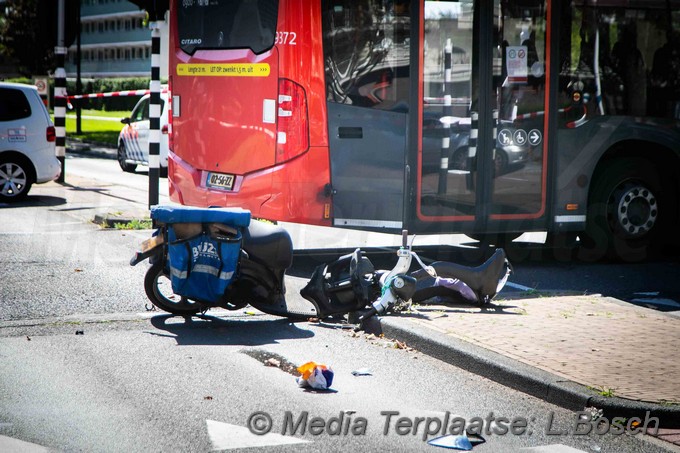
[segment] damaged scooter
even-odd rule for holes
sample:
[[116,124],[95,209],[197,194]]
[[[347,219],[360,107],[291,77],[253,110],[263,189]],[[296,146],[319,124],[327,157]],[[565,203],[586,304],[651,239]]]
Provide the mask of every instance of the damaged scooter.
[[[402,245],[397,252],[398,261],[392,270],[376,270],[371,262],[360,249],[341,257],[333,263],[317,266],[309,282],[301,291],[301,295],[313,303],[318,310],[330,314],[360,311],[359,321],[363,321],[377,314],[402,311],[409,308],[413,302],[424,303],[437,297],[484,305],[488,304],[505,285],[512,269],[504,250],[498,248],[487,261],[475,268],[444,261],[436,261],[427,266],[408,243],[407,231],[402,232]],[[422,268],[409,273],[414,258]]]
[[[320,318],[356,312],[363,320],[371,316],[404,309],[413,301],[418,302],[437,296],[456,295],[471,302],[487,304],[504,285],[510,272],[510,266],[503,250],[499,249],[483,264],[477,267],[469,267],[447,262],[436,262],[426,265],[407,243],[407,233],[403,232],[403,243],[397,254],[397,263],[391,271],[378,271],[360,249],[329,264],[318,266],[306,286],[300,291],[301,297],[286,297],[285,274],[293,262],[293,246],[289,233],[280,226],[252,219],[249,211],[236,208],[199,208],[183,206],[153,206],[150,212],[156,229],[151,238],[143,242],[141,248],[129,262],[133,266],[149,258],[151,265],[145,274],[144,286],[147,296],[155,307],[175,315],[192,315],[219,307],[235,311],[249,305],[265,313],[292,318]],[[413,257],[423,269],[409,273]]]

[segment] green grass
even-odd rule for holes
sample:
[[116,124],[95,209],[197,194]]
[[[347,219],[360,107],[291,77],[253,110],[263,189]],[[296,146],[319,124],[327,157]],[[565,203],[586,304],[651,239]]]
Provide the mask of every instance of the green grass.
[[129,230],[152,229],[152,220],[148,219],[133,219],[132,221],[125,223],[124,222],[114,223],[114,228],[121,230]]
[[[116,147],[119,134],[124,125],[118,121],[94,119],[81,117],[81,126],[82,134],[76,135],[76,117],[75,112],[67,112],[66,125],[66,131],[67,137],[73,137],[84,141],[106,143]],[[129,116],[130,112],[122,111],[114,111],[82,110],[82,116],[96,116],[104,118],[112,118],[119,119]]]

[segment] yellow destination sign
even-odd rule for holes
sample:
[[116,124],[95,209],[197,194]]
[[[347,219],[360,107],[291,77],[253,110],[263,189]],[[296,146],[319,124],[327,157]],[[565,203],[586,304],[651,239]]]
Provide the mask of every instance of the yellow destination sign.
[[193,64],[181,63],[177,65],[177,72],[178,76],[219,76],[242,77],[267,77],[270,73],[270,66],[266,63],[232,63],[228,64],[222,63],[207,63]]

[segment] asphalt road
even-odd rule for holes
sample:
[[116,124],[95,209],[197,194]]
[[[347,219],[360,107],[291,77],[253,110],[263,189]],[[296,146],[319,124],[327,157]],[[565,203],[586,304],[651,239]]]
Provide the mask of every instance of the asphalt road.
[[[58,189],[38,191],[24,204],[0,208],[0,451],[19,451],[20,447],[66,451],[209,451],[248,448],[264,451],[299,451],[303,448],[326,451],[433,451],[426,441],[448,431],[439,425],[477,427],[486,442],[474,447],[474,451],[629,452],[671,451],[669,445],[638,434],[577,434],[578,415],[405,348],[390,339],[357,335],[340,324],[309,322],[294,323],[246,309],[233,312],[209,312],[209,317],[186,319],[147,311],[142,282],[146,264],[130,268],[128,260],[148,231],[105,230],[84,220],[89,212],[109,204],[66,203]],[[330,391],[322,392],[300,388],[290,370],[308,361],[328,364],[336,374]],[[516,285],[528,284],[532,274],[520,263],[513,279]],[[121,183],[108,185],[108,197],[124,190],[128,198],[132,190]],[[271,418],[271,435],[257,437],[247,428],[266,429]],[[290,288],[299,287],[304,278],[299,276],[288,278]],[[544,284],[567,283],[559,273]],[[371,375],[353,376],[352,371],[369,369]],[[267,359],[277,359],[279,366],[264,366]],[[310,229],[296,235],[306,237],[319,232]],[[68,163],[75,177],[77,164],[73,158]],[[139,182],[144,185],[143,175],[126,175]],[[366,235],[360,239],[375,244],[374,236]],[[82,171],[94,178],[92,168]],[[673,266],[673,262],[653,265]]]

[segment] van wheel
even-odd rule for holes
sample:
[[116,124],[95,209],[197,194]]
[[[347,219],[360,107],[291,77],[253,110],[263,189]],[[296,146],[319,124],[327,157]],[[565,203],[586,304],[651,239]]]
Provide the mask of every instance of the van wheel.
[[673,214],[673,189],[664,188],[664,178],[656,172],[653,165],[645,159],[633,158],[626,158],[611,162],[603,172],[593,182],[589,201],[586,231],[583,238],[584,254],[589,258],[614,258],[626,261],[638,261],[649,258],[654,246],[663,239],[664,234],[676,221]]
[[127,158],[127,152],[124,143],[120,143],[117,154],[117,159],[119,164],[121,168],[124,172],[129,172],[131,173],[135,171],[137,166],[136,164],[130,164],[126,162]]
[[29,167],[25,159],[12,156],[13,157],[0,158],[0,201],[8,202],[19,201],[25,199],[33,183]]

